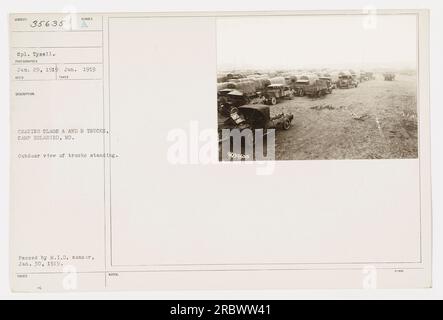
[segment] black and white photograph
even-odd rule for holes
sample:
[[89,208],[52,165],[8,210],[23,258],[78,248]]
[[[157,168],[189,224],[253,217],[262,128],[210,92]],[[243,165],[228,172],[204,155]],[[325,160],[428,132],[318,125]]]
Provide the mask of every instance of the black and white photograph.
[[[217,90],[218,126],[221,143],[228,138],[221,135],[221,130],[275,129],[275,160],[376,159],[418,158],[417,84],[418,78],[417,62],[418,43],[416,14],[390,15],[331,14],[311,16],[304,14],[277,18],[267,16],[243,18],[229,17],[217,19]],[[219,157],[225,159],[225,153]]]

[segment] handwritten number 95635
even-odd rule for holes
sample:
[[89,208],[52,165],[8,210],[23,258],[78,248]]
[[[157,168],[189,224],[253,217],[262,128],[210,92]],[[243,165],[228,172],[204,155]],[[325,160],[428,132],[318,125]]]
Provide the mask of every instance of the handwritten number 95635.
[[31,28],[35,28],[52,27],[63,27],[65,22],[64,20],[33,20],[30,25]]

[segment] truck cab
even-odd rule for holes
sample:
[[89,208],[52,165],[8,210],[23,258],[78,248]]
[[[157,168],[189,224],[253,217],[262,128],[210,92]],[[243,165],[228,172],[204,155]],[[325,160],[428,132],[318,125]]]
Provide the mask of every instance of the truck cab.
[[339,76],[339,83],[338,81],[339,88],[356,88],[358,85],[358,81],[350,74],[342,74],[340,75]]
[[292,99],[294,95],[294,93],[292,89],[287,85],[279,84],[271,84],[266,87],[265,94],[264,93],[266,103],[269,104],[273,105],[277,104],[278,101],[283,98],[288,98]]

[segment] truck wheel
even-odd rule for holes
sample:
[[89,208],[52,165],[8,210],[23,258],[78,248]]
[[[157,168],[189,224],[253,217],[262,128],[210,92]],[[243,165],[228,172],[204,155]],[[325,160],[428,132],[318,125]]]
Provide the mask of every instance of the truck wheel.
[[285,120],[283,123],[283,128],[284,130],[288,130],[291,126],[291,122],[289,120]]
[[276,105],[277,103],[277,99],[274,97],[273,96],[270,100],[271,105]]

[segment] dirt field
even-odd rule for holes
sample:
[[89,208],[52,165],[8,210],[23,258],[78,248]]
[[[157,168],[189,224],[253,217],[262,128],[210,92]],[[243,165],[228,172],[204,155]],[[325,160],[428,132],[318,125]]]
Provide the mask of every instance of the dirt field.
[[398,75],[395,81],[385,81],[379,76],[374,80],[361,83],[357,88],[345,89],[335,89],[333,93],[320,98],[296,97],[292,100],[284,100],[271,108],[271,115],[283,112],[289,112],[294,115],[293,126],[287,131],[277,131],[276,136],[276,160],[330,159],[383,159],[416,158],[418,153],[417,138],[416,81],[416,76],[404,76]]

